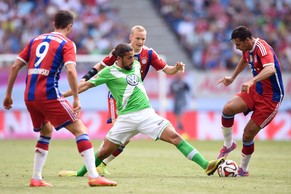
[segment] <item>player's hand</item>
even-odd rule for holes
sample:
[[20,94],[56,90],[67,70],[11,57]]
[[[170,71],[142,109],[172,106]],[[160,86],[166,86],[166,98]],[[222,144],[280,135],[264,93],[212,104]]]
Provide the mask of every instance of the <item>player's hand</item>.
[[75,114],[79,115],[81,110],[81,105],[79,99],[74,99],[73,104],[73,110]]
[[252,80],[250,80],[244,83],[243,84],[241,90],[241,92],[245,92],[249,93],[250,86],[251,87],[254,83],[254,81]]
[[12,108],[13,100],[11,97],[7,96],[4,98],[3,105],[3,107],[8,110],[10,110]]
[[230,85],[233,81],[234,80],[230,77],[225,76],[224,78],[218,80],[217,84],[218,84],[222,83],[226,86]]
[[177,70],[180,71],[184,72],[185,70],[185,64],[182,62],[177,62],[176,65],[175,65]]

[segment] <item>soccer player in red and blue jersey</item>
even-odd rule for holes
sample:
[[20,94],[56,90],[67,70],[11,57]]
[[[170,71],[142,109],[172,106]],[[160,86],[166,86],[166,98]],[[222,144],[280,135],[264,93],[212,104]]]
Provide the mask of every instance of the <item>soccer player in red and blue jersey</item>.
[[241,92],[237,94],[225,104],[222,113],[222,127],[224,139],[224,145],[217,158],[225,157],[238,146],[232,137],[232,129],[235,114],[242,113],[247,114],[252,111],[251,117],[244,130],[242,139],[243,143],[241,161],[239,167],[238,176],[249,176],[249,162],[254,151],[254,139],[261,129],[262,129],[270,123],[277,113],[284,96],[284,90],[279,60],[276,55],[272,47],[265,41],[259,38],[254,38],[248,28],[244,26],[238,26],[232,33],[231,38],[237,49],[241,50],[243,54],[231,77],[225,77],[218,81],[218,83],[222,83],[226,86],[230,85],[241,72],[248,66],[250,67],[253,77],[244,83],[242,85]]
[[[42,175],[42,170],[48,154],[49,145],[52,135],[53,127],[58,130],[64,127],[72,133],[75,137],[78,150],[83,159],[85,165],[88,172],[89,186],[114,186],[118,183],[106,179],[100,176],[96,170],[93,146],[87,134],[87,129],[79,118],[79,113],[81,108],[80,101],[78,96],[76,62],[76,48],[74,42],[67,38],[72,29],[74,16],[69,11],[61,10],[56,13],[54,20],[54,32],[39,35],[31,40],[21,52],[11,67],[5,98],[3,104],[4,108],[11,109],[13,104],[12,95],[13,86],[18,74],[19,70],[27,65],[27,75],[24,99],[32,120],[34,131],[41,133],[35,148],[33,175],[30,181],[30,187],[47,187],[53,185],[44,181]],[[59,90],[58,85],[59,78],[63,67],[65,67],[67,71],[68,80],[70,87],[73,92],[73,106],[64,98]]]
[[[131,32],[129,36],[130,43],[129,44],[134,50],[134,54],[135,60],[139,61],[141,65],[141,70],[142,80],[144,80],[151,66],[157,71],[161,70],[167,74],[171,75],[175,74],[180,71],[184,72],[185,66],[182,62],[178,62],[173,66],[167,65],[167,63],[163,60],[160,57],[152,48],[149,48],[144,45],[146,40],[147,32],[145,28],[141,25],[137,25],[132,27]],[[99,71],[105,67],[103,66],[110,66],[114,64],[117,60],[117,56],[113,55],[112,52],[102,60],[102,61],[98,63],[85,75],[81,81],[86,81],[95,75]],[[117,112],[115,100],[109,91],[108,98],[108,111],[109,111],[107,123],[111,123],[115,121],[117,117]],[[105,166],[123,151],[125,145],[119,147],[114,153],[104,160],[97,169],[101,175],[104,174],[109,174]],[[84,167],[77,172],[75,171],[63,171],[58,174],[61,176],[82,176],[86,173],[86,169]]]

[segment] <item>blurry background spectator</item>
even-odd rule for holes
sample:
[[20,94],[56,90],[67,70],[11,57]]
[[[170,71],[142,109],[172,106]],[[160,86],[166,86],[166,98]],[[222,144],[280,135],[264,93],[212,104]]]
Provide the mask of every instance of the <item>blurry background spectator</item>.
[[[217,70],[234,68],[237,62],[240,52],[236,52],[237,56],[233,54],[235,48],[229,42],[231,30],[240,25],[245,25],[249,27],[255,37],[259,37],[268,41],[278,54],[283,71],[291,71],[291,24],[291,0],[243,0],[239,1],[235,0],[152,0],[153,5],[168,24],[183,46],[192,62],[194,68],[203,70],[208,69]],[[107,54],[117,44],[128,40],[129,27],[122,22],[118,16],[118,8],[111,7],[111,0],[4,0],[0,0],[0,37],[1,43],[0,50],[0,54],[17,54],[31,38],[38,34],[52,30],[52,25],[46,18],[52,16],[57,9],[68,9],[74,12],[76,16],[74,27],[75,29],[70,36],[76,43],[78,50],[78,54]]]
[[108,54],[117,43],[128,41],[128,36],[129,28],[119,21],[118,13],[117,10],[110,7],[110,0],[37,0],[7,0],[3,1],[0,1],[0,39],[1,41],[0,54],[16,54],[23,48],[25,44],[38,34],[46,32],[52,31],[52,20],[49,22],[46,18],[51,17],[59,9],[66,9],[74,12],[76,18],[73,26],[74,30],[69,36],[76,44],[78,50],[78,54]]
[[231,0],[152,0],[153,4],[158,8],[158,10],[182,43],[192,60],[194,67],[201,69],[230,69],[235,67],[237,60],[232,55],[234,49],[229,42],[231,30],[240,25],[246,25],[253,33],[254,37],[262,38],[268,41],[278,54],[283,71],[290,71],[291,69],[291,39],[291,0],[240,0],[242,1]]

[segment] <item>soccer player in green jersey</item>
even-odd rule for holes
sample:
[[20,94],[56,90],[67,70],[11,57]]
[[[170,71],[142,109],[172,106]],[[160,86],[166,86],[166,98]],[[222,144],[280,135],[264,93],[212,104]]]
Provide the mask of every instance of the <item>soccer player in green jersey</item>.
[[[129,37],[130,42],[129,45],[133,48],[134,52],[134,58],[140,62],[141,66],[141,77],[143,81],[144,81],[148,73],[151,68],[163,72],[168,75],[173,75],[179,72],[184,72],[185,66],[184,62],[178,62],[172,66],[167,64],[159,55],[155,50],[146,46],[145,43],[147,36],[147,31],[142,25],[136,25],[131,28],[131,31]],[[113,50],[110,54],[103,58],[101,62],[99,62],[93,66],[93,68],[82,77],[81,82],[88,80],[95,75],[100,71],[106,66],[110,66],[114,64],[117,60],[116,56],[112,55]],[[128,140],[125,144],[119,147],[108,157],[96,168],[98,172],[101,176],[109,175],[110,174],[106,168],[109,163],[122,153],[125,147],[130,141]],[[118,116],[117,114],[116,101],[112,95],[110,91],[108,94],[108,113],[107,124],[111,123],[113,124]],[[59,172],[59,176],[84,176],[86,172],[81,169],[80,171],[63,171]]]
[[[151,106],[145,89],[141,79],[140,70],[141,66],[139,62],[134,60],[134,52],[131,46],[125,43],[118,44],[113,53],[118,58],[114,65],[106,67],[96,75],[89,80],[79,84],[78,89],[79,93],[83,92],[91,88],[102,84],[106,84],[116,101],[118,112],[118,116],[113,126],[107,134],[102,146],[96,154],[95,164],[97,166],[120,146],[125,144],[125,142],[137,134],[140,133],[144,134],[155,140],[159,139],[174,145],[184,156],[198,164],[202,168],[204,169],[207,175],[212,175],[216,170],[219,164],[224,163],[224,158],[220,158],[216,160],[210,161],[206,160],[195,148],[180,136],[168,120],[158,115]],[[66,98],[71,95],[72,91],[68,91],[63,94]],[[85,167],[82,169],[86,171]]]

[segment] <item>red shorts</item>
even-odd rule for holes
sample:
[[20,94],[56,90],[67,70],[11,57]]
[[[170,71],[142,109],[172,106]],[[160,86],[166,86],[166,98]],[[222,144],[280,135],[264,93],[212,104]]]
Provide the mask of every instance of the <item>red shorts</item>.
[[253,111],[251,118],[254,122],[260,126],[260,128],[263,128],[271,122],[277,113],[281,102],[275,102],[270,98],[269,98],[262,96],[252,89],[251,89],[248,95],[246,92],[238,93],[237,95],[241,97],[245,102],[251,111]]
[[55,128],[57,130],[68,125],[69,124],[78,120],[79,119],[77,115],[73,112],[73,109],[69,102],[64,98],[60,98],[60,99],[51,100],[33,101],[25,101],[25,103],[30,114],[32,121],[34,129],[36,132],[40,131],[44,123],[51,122],[51,123]]
[[108,113],[107,122],[108,124],[113,122],[112,121],[112,120],[116,120],[117,118],[117,113],[116,102],[111,93],[109,91],[108,96]]

